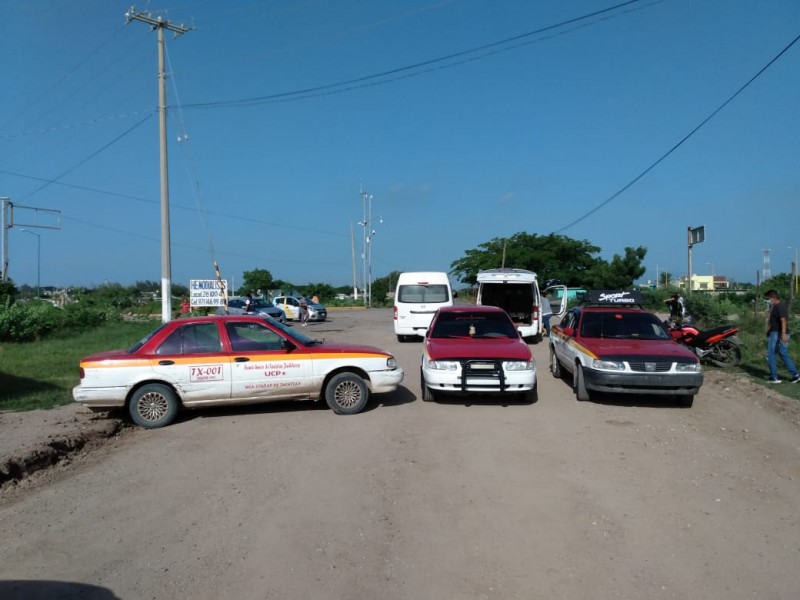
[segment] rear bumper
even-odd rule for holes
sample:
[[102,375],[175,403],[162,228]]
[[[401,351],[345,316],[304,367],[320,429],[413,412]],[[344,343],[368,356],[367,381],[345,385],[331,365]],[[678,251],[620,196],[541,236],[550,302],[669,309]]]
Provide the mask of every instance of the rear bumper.
[[110,387],[86,388],[79,385],[74,387],[72,391],[73,399],[77,402],[90,408],[107,409],[111,409],[124,407],[127,398],[128,388],[124,387]]
[[696,395],[703,383],[704,378],[702,373],[683,373],[679,374],[663,373],[612,373],[584,368],[584,376],[587,389],[601,392],[621,394],[687,395]]

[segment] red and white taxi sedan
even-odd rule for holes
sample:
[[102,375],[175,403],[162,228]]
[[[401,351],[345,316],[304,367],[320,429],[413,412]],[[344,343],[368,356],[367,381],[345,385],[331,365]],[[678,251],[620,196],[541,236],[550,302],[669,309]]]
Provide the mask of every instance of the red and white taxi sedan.
[[438,393],[455,394],[520,394],[526,402],[536,402],[536,370],[531,351],[507,313],[500,308],[489,306],[451,306],[438,309],[425,336],[421,370],[421,384],[423,400],[434,400]]
[[560,324],[552,326],[550,341],[550,370],[555,377],[561,377],[565,371],[571,373],[574,391],[578,400],[590,400],[593,392],[624,394],[670,396],[689,407],[704,381],[699,362],[694,353],[673,340],[657,316],[641,308],[642,300],[639,291],[592,291],[585,296],[583,305],[572,309],[566,314]]
[[161,427],[173,422],[179,409],[266,402],[276,400],[325,400],[331,409],[337,414],[356,414],[365,407],[369,394],[394,391],[403,379],[404,372],[390,353],[375,347],[317,341],[301,334],[273,320],[254,316],[211,316],[175,320],[162,325],[129,349],[98,353],[82,359],[79,366],[80,382],[73,390],[74,400],[94,410],[126,408],[135,423],[146,428]]

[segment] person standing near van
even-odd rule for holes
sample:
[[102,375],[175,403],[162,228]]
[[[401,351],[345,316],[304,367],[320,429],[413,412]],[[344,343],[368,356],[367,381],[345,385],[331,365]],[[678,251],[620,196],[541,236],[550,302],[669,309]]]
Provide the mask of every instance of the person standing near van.
[[765,297],[772,306],[769,317],[767,334],[768,338],[767,347],[767,361],[770,373],[768,383],[781,383],[777,370],[777,356],[779,356],[791,375],[791,383],[800,382],[800,373],[788,353],[789,334],[788,325],[788,309],[780,300],[777,290],[772,289],[765,292]]
[[551,330],[550,327],[550,320],[553,313],[551,305],[548,298],[542,294],[540,308],[542,316],[542,320],[545,331],[544,336],[550,337]]

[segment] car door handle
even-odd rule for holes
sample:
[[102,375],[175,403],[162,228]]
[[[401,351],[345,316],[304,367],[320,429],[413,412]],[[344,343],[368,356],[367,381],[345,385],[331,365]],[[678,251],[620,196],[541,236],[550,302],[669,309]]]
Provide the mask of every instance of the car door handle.
[[162,360],[157,363],[161,366],[167,366],[175,364],[176,363],[172,360]]
[[245,356],[246,357],[237,357],[233,360],[236,362],[247,362],[250,360],[249,358]]

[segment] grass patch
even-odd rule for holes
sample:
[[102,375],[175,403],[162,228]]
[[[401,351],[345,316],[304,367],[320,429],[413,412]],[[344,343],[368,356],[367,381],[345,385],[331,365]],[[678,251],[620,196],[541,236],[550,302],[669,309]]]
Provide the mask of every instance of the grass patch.
[[39,409],[48,409],[73,402],[71,391],[78,382],[78,362],[86,355],[101,351],[119,348],[128,348],[159,325],[159,321],[141,321],[137,322],[119,322],[109,323],[95,329],[66,336],[50,337],[44,340],[27,343],[5,343],[0,346],[0,410],[21,411]]

